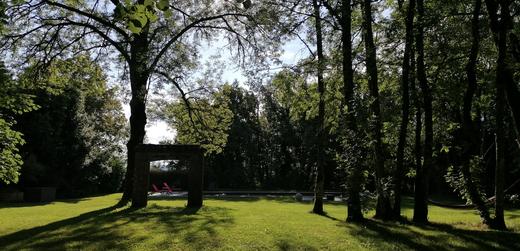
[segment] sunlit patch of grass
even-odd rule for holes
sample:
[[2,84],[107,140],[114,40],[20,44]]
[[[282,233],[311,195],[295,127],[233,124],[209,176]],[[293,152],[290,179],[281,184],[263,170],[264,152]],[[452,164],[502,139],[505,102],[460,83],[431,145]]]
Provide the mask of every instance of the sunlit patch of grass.
[[[209,249],[224,250],[320,250],[324,249],[341,250],[383,250],[406,249],[431,250],[520,250],[519,238],[520,210],[507,211],[507,223],[512,232],[489,231],[480,225],[479,217],[473,210],[430,207],[431,225],[418,226],[408,223],[383,222],[368,219],[364,224],[345,224],[346,207],[341,204],[326,204],[327,215],[323,216],[310,213],[312,204],[296,202],[290,198],[230,199],[207,199],[201,209],[186,209],[184,200],[152,200],[146,209],[114,208],[120,194],[75,200],[61,201],[48,204],[0,204],[0,250],[113,250],[205,250]],[[403,206],[405,217],[412,218],[411,200],[406,199]],[[369,219],[373,212],[368,212]]]

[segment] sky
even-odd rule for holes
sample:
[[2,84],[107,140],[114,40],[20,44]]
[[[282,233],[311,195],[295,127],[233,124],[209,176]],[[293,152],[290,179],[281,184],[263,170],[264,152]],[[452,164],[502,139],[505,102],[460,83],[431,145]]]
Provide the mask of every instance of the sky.
[[[173,140],[175,136],[175,130],[168,125],[165,121],[159,120],[149,120],[146,127],[146,132],[145,143],[150,144],[158,144],[162,141],[167,140]],[[304,45],[298,40],[292,40],[283,45],[283,52],[279,58],[283,65],[294,65],[300,60],[308,56],[309,53]],[[204,56],[201,58],[202,66],[211,56],[220,52],[221,60],[225,62],[233,62],[230,53],[227,49],[222,49],[223,43],[214,43],[211,45],[203,45],[201,50]],[[231,83],[236,80],[241,84],[244,84],[247,80],[243,72],[236,64],[231,63],[226,66],[223,72],[221,82],[224,83]],[[123,107],[126,118],[129,119],[130,115],[129,103],[125,103]],[[279,65],[273,65],[273,72],[279,71]]]

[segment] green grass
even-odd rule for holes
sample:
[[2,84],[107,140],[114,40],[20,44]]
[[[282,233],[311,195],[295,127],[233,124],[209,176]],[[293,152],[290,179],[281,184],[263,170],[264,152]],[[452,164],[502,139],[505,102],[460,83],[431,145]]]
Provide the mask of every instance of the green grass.
[[[370,220],[363,224],[348,224],[344,222],[346,207],[340,204],[326,204],[327,216],[320,216],[309,213],[312,204],[295,202],[291,198],[279,199],[263,199],[225,200],[211,199],[205,200],[205,206],[197,210],[184,208],[185,200],[152,200],[146,209],[133,210],[129,208],[118,208],[113,207],[121,194],[112,195],[73,200],[61,201],[43,205],[33,204],[0,204],[0,250],[144,250],[205,250],[209,249],[232,250],[397,250],[407,249],[428,250],[520,250],[520,210],[508,211],[506,215],[510,232],[487,231],[479,222],[478,216],[471,210],[448,209],[431,206],[430,214],[431,225],[417,226],[412,224],[388,223]],[[409,200],[405,200],[404,214],[410,219],[412,212]],[[371,217],[370,211],[366,217]]]

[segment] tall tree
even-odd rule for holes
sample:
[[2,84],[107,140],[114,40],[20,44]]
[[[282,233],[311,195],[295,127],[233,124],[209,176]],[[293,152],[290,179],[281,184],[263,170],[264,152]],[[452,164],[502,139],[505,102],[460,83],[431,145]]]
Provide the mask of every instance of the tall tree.
[[399,134],[399,140],[397,149],[396,164],[396,168],[394,176],[394,193],[393,216],[395,218],[400,218],[401,210],[401,202],[402,180],[404,177],[404,152],[407,140],[407,136],[410,112],[410,84],[409,84],[411,77],[410,71],[411,57],[411,52],[413,45],[413,28],[415,12],[415,0],[409,0],[408,7],[406,13],[406,23],[405,46],[402,66],[401,87],[402,110],[401,123]]
[[314,192],[314,201],[313,212],[317,214],[324,214],[323,204],[325,173],[325,147],[326,143],[325,124],[325,83],[323,74],[324,74],[325,65],[323,51],[322,25],[321,24],[321,5],[317,0],[313,0],[312,5],[313,3],[316,36],[317,50],[317,73],[319,97],[318,120],[318,129],[317,133],[318,137],[317,152],[317,162]]
[[418,18],[417,23],[416,41],[417,61],[417,74],[419,85],[421,89],[423,98],[424,118],[424,130],[425,136],[423,150],[423,163],[421,167],[417,169],[415,184],[414,210],[413,221],[423,223],[428,221],[428,200],[429,178],[429,173],[432,167],[433,157],[433,127],[432,94],[431,87],[429,86],[426,74],[424,52],[424,28],[425,24],[424,11],[424,0],[417,0],[417,14]]
[[376,47],[374,41],[372,26],[372,11],[371,0],[364,0],[362,9],[363,15],[363,36],[365,43],[366,67],[368,82],[368,86],[371,98],[370,105],[370,129],[372,145],[374,156],[375,171],[377,199],[376,212],[375,217],[380,219],[387,220],[391,218],[391,204],[388,189],[385,180],[387,173],[385,169],[385,162],[382,138],[382,123],[378,79]]
[[362,212],[360,193],[363,182],[362,167],[363,157],[359,154],[362,150],[361,136],[358,129],[358,125],[356,113],[359,105],[355,97],[355,88],[353,62],[352,23],[352,11],[353,1],[349,0],[342,0],[338,2],[339,7],[339,11],[333,6],[332,1],[323,0],[324,5],[339,26],[341,34],[341,55],[343,87],[343,98],[341,104],[341,119],[340,123],[344,126],[343,130],[344,138],[342,148],[342,154],[345,158],[347,176],[346,183],[346,191],[348,195],[347,206],[347,221],[354,222],[358,222],[364,219]]
[[498,51],[498,57],[496,63],[496,71],[495,86],[496,90],[495,101],[495,148],[496,152],[495,181],[495,217],[493,220],[493,227],[500,229],[506,229],[504,217],[504,180],[506,166],[505,161],[505,126],[504,122],[505,116],[506,102],[509,101],[509,106],[513,112],[517,108],[510,105],[516,101],[505,95],[512,89],[517,91],[513,78],[510,63],[511,59],[508,51],[508,35],[513,27],[513,21],[510,14],[510,9],[511,2],[506,0],[486,0],[486,4],[490,20],[490,26],[494,36],[494,40]]
[[[212,37],[205,31],[210,30],[225,31],[240,47],[240,52],[246,52],[244,46],[251,43],[250,36],[263,34],[250,25],[254,20],[251,15],[245,14],[244,10],[252,6],[236,2],[223,4],[217,1],[204,1],[190,2],[148,1],[142,0],[122,2],[118,0],[102,1],[54,1],[50,0],[38,1],[28,0],[10,7],[7,13],[14,25],[27,24],[18,29],[11,29],[7,37],[15,49],[20,44],[28,49],[23,52],[26,58],[39,58],[44,66],[57,57],[66,56],[71,50],[95,53],[104,52],[104,48],[111,48],[113,53],[123,60],[123,65],[127,67],[131,90],[130,111],[130,135],[127,145],[127,170],[125,178],[125,187],[121,202],[125,203],[131,200],[134,170],[134,147],[144,142],[146,119],[146,101],[148,90],[148,81],[153,75],[158,76],[157,71],[170,71],[182,76],[183,64],[173,63],[185,61],[190,58],[180,48],[192,48],[197,43],[186,43],[189,31],[197,31],[204,36]],[[249,29],[238,29],[245,26]],[[35,39],[27,39],[30,35]]]
[[511,14],[511,8],[514,1],[502,0],[485,0],[490,22],[491,31],[493,32],[495,44],[499,53],[497,61],[497,73],[502,77],[498,80],[498,74],[496,80],[503,82],[506,99],[510,109],[518,140],[520,140],[520,92],[518,84],[515,83],[512,62],[520,63],[520,43],[516,34],[512,32],[515,22]]
[[[343,99],[344,98],[343,104],[347,106],[347,111],[343,113],[345,117],[345,123],[348,131],[347,135],[351,135],[349,144],[353,147],[359,146],[355,142],[359,135],[355,112],[357,105],[354,92],[355,88],[352,52],[352,0],[343,0],[341,6],[342,19],[340,20],[342,29],[341,33],[342,49]],[[364,219],[362,212],[360,195],[362,183],[362,168],[361,161],[355,161],[348,175],[347,184],[348,199],[347,204],[348,208],[347,217],[347,221],[360,221]],[[361,158],[358,155],[356,159]]]
[[477,73],[477,68],[480,40],[480,31],[479,27],[480,23],[480,16],[482,0],[476,0],[474,6],[472,20],[472,39],[468,62],[466,66],[467,86],[463,102],[463,121],[461,131],[463,135],[462,156],[462,161],[461,172],[464,178],[464,182],[469,196],[471,200],[476,207],[484,223],[488,225],[491,224],[491,220],[488,209],[484,201],[472,174],[470,166],[472,158],[479,153],[480,139],[480,133],[475,122],[472,120],[472,105],[475,94],[478,88]]

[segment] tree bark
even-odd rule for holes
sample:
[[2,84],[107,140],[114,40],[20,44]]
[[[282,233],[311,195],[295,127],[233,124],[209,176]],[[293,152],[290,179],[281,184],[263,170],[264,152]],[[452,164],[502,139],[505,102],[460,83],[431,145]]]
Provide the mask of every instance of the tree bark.
[[323,78],[324,66],[323,47],[320,11],[320,5],[318,4],[318,0],[313,0],[313,4],[315,19],[316,38],[317,44],[318,67],[317,71],[319,99],[318,129],[317,160],[317,167],[315,181],[314,200],[313,213],[320,214],[324,214],[323,206],[324,184],[324,173],[325,138],[324,118],[325,116],[325,83]]
[[415,51],[412,47],[411,56],[411,76],[410,81],[412,85],[412,89],[411,96],[414,101],[415,111],[415,119],[416,125],[415,123],[414,152],[414,156],[415,160],[414,167],[417,173],[422,167],[422,107],[422,103],[420,98],[419,91],[416,81],[416,69]]
[[466,72],[468,84],[464,97],[463,112],[463,121],[461,131],[463,138],[462,147],[462,162],[461,171],[466,189],[471,200],[475,206],[484,224],[489,226],[492,222],[489,212],[481,193],[474,182],[470,167],[472,157],[479,154],[480,140],[480,135],[477,124],[473,120],[471,116],[473,98],[478,88],[476,68],[477,66],[480,41],[479,21],[479,17],[481,9],[481,0],[476,0],[473,12],[472,21],[472,44],[468,62],[466,66]]
[[382,140],[382,127],[378,83],[378,77],[376,55],[376,48],[374,42],[372,27],[372,15],[371,0],[364,0],[363,9],[363,34],[365,43],[366,59],[366,67],[368,79],[368,85],[371,98],[370,111],[371,118],[370,127],[371,139],[374,143],[372,144],[374,153],[375,170],[377,201],[375,218],[385,220],[389,220],[391,217],[391,204],[388,192],[385,184],[386,172],[384,162],[384,152]]
[[[517,143],[520,148],[520,91],[518,86],[514,83],[513,76],[510,75],[506,76],[508,79],[506,82],[506,94],[508,104],[511,111],[511,115],[513,119],[514,126],[517,138]],[[510,70],[508,74],[512,74]]]
[[509,104],[515,123],[518,127],[518,123],[515,119],[514,111],[518,111],[519,108],[511,106],[517,102],[515,95],[515,90],[519,91],[515,85],[511,68],[509,61],[509,56],[507,50],[507,45],[508,35],[513,27],[513,22],[510,13],[510,1],[500,0],[485,0],[488,11],[490,22],[490,28],[493,33],[496,46],[498,50],[498,54],[496,70],[496,88],[495,107],[496,111],[495,118],[496,123],[495,128],[496,165],[495,170],[495,215],[492,226],[493,228],[505,230],[506,228],[504,217],[504,199],[505,159],[505,134],[504,117],[506,102]]
[[402,186],[404,175],[404,154],[407,138],[407,133],[409,121],[410,100],[409,97],[410,66],[411,62],[410,57],[413,44],[413,27],[415,11],[415,0],[409,0],[406,16],[406,23],[405,48],[402,67],[401,89],[402,93],[402,111],[401,124],[399,133],[399,137],[396,160],[396,169],[394,173],[394,194],[393,217],[399,219],[401,215],[401,200]]
[[[341,7],[342,44],[343,68],[343,81],[344,85],[343,90],[344,101],[343,102],[347,107],[346,111],[344,111],[345,123],[348,131],[346,136],[350,139],[354,140],[358,134],[357,122],[356,120],[355,111],[356,103],[354,97],[354,87],[355,85],[353,75],[354,75],[352,57],[352,42],[351,38],[352,18],[351,0],[343,0]],[[348,196],[347,207],[347,221],[352,222],[361,222],[364,218],[362,211],[360,195],[362,179],[362,167],[356,162],[348,174],[347,181],[347,192]],[[354,144],[352,147],[356,147]]]
[[[495,138],[496,156],[495,179],[495,216],[493,222],[494,228],[499,229],[506,229],[504,217],[504,202],[505,158],[505,137],[504,128],[505,130],[504,121],[505,97],[504,93],[505,89],[502,77],[500,76],[501,72],[497,70],[496,93],[496,110],[495,119],[496,127]],[[499,55],[499,61],[503,60]],[[500,67],[501,63],[498,64]]]
[[[520,149],[520,92],[518,84],[515,83],[513,75],[513,70],[511,69],[511,65],[508,64],[504,71],[505,76],[506,90],[506,96],[509,106],[513,120],[514,128],[517,137],[516,141]],[[517,36],[513,32],[508,32],[510,40],[509,43],[509,47],[512,55],[508,56],[511,58],[511,62],[515,62],[520,65],[520,43]],[[512,23],[511,17],[509,11],[505,14],[509,20],[508,22]]]
[[121,203],[126,204],[132,197],[134,182],[135,165],[134,161],[135,153],[135,146],[143,143],[145,134],[145,127],[147,120],[145,108],[145,102],[147,91],[147,85],[149,74],[147,67],[147,60],[149,43],[147,36],[148,29],[146,26],[140,34],[135,34],[130,46],[131,46],[131,58],[129,64],[130,77],[132,97],[130,103],[131,116],[130,117],[130,138],[127,144],[127,155],[128,159],[127,164],[127,170],[125,175],[124,190]]
[[496,97],[495,130],[496,163],[495,172],[495,210],[494,227],[498,229],[506,229],[504,217],[504,202],[505,158],[505,133],[504,118],[506,98],[505,94],[507,83],[512,80],[509,75],[508,64],[506,61],[507,53],[507,37],[508,29],[506,21],[508,19],[509,11],[507,6],[500,0],[501,12],[501,20],[498,32],[498,41],[497,45],[498,53],[496,77]]
[[418,21],[416,38],[417,62],[417,74],[420,88],[421,88],[423,99],[425,134],[425,137],[423,151],[423,166],[417,170],[415,184],[414,213],[413,218],[413,222],[424,223],[428,222],[428,205],[429,173],[432,166],[433,131],[432,108],[432,91],[427,81],[424,58],[424,4],[423,0],[417,0],[417,7]]

